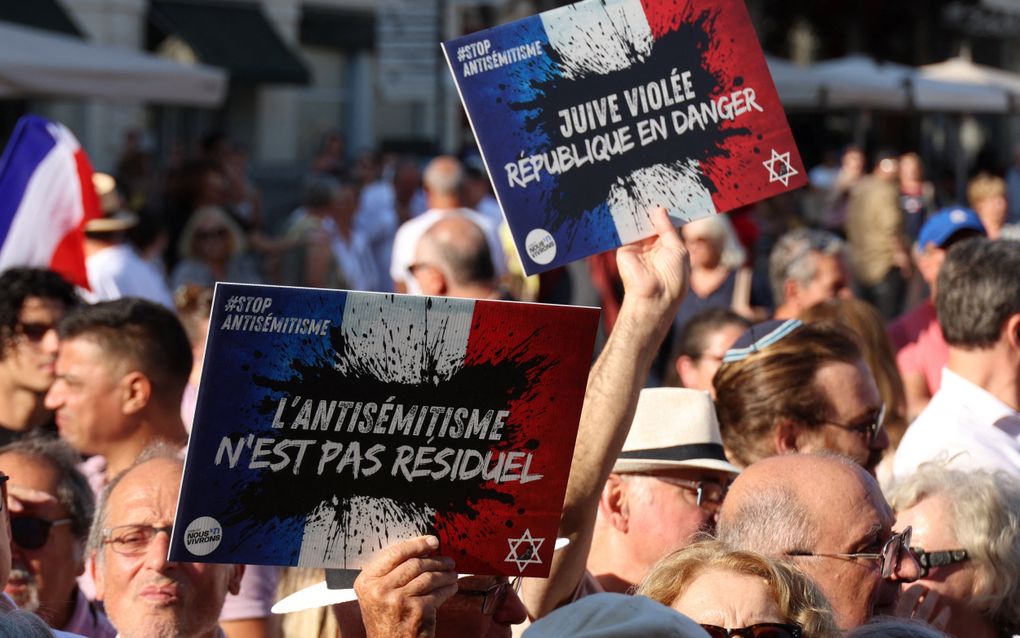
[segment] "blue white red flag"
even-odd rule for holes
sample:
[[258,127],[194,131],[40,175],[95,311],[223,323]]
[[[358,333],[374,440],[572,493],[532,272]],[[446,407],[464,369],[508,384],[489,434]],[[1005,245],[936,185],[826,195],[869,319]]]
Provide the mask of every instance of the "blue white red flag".
[[28,115],[20,119],[0,161],[0,271],[15,266],[29,266],[53,269],[74,284],[84,288],[89,288],[85,265],[83,228],[87,221],[101,216],[99,200],[92,182],[93,169],[85,152],[71,131],[63,125],[35,115]]

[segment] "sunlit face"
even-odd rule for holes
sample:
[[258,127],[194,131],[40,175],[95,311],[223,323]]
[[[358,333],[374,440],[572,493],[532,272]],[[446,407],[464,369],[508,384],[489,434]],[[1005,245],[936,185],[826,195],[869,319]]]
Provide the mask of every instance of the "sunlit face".
[[716,568],[701,571],[672,604],[673,608],[698,623],[727,628],[740,628],[759,623],[782,623],[790,621],[782,615],[766,580],[760,577]]
[[681,234],[690,256],[691,264],[693,268],[713,268],[718,265],[722,251],[721,241],[710,233],[711,223],[701,220],[696,220],[682,227]]
[[726,324],[707,336],[702,353],[697,359],[684,358],[683,364],[678,358],[677,368],[680,379],[684,387],[715,393],[712,381],[715,374],[721,365],[723,356],[732,345],[744,332],[744,328],[737,324]]
[[[955,535],[950,524],[951,519],[948,504],[944,496],[937,495],[922,499],[912,507],[904,509],[897,513],[897,528],[902,529],[908,526],[913,527],[912,546],[919,547],[928,552],[945,550],[968,549],[963,547]],[[961,609],[967,608],[974,595],[976,570],[972,559],[948,565],[930,568],[927,576],[918,580],[916,584],[938,593],[944,602],[952,608]],[[910,585],[904,583],[904,588]]]
[[1007,200],[1004,194],[987,197],[981,199],[973,202],[973,207],[989,235],[989,238],[994,239],[998,238],[998,234],[1004,224],[1005,224],[1008,211],[1008,205]]
[[[93,571],[98,599],[103,601],[109,618],[123,638],[171,638],[200,636],[215,630],[226,593],[238,592],[243,566],[200,563],[168,563],[169,536],[164,532],[157,532],[146,548],[137,555],[123,555],[105,543],[97,555]],[[130,470],[108,497],[106,529],[135,524],[162,527],[172,525],[176,511],[182,468],[181,462],[174,459],[156,459]]]
[[806,285],[797,284],[797,300],[800,306],[805,309],[824,301],[851,296],[849,285],[849,274],[843,261],[838,255],[827,255],[815,252],[813,256],[815,263],[815,277]]
[[61,437],[84,454],[102,454],[109,444],[122,438],[128,425],[121,410],[124,387],[122,365],[112,361],[95,341],[84,336],[66,339],[61,346],[56,366],[57,377],[45,398],[46,407],[55,411],[56,421]]
[[13,334],[4,345],[4,354],[0,364],[0,374],[19,386],[35,392],[45,392],[54,381],[56,360],[59,344],[59,338],[55,328],[67,309],[60,300],[38,297],[27,297],[23,302]]
[[[38,548],[28,549],[15,542],[11,543],[12,569],[5,590],[21,608],[38,613],[49,621],[64,619],[70,614],[77,577],[84,572],[83,549],[84,541],[75,538],[71,525],[65,523],[51,526],[45,535],[45,543]],[[67,519],[70,513],[66,507],[57,501],[60,478],[58,470],[49,463],[16,453],[0,454],[0,468],[11,477],[9,485],[37,490],[53,497],[53,501],[38,503],[22,502],[22,510],[15,518],[34,518],[49,521],[61,521]]]
[[862,359],[853,364],[842,362],[830,362],[820,367],[815,377],[815,385],[830,407],[830,414],[827,422],[805,433],[798,449],[803,452],[812,452],[828,450],[843,454],[853,459],[873,474],[889,442],[884,427],[871,439],[863,430],[876,419],[882,404],[873,376]]

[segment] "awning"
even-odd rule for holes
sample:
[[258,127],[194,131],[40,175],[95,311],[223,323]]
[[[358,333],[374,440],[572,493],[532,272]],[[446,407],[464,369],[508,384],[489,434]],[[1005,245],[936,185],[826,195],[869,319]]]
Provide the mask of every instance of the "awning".
[[177,35],[189,45],[203,63],[226,69],[233,80],[252,82],[307,84],[310,78],[309,71],[301,60],[281,38],[257,4],[250,2],[231,1],[227,2],[206,1],[199,3],[186,0],[153,0],[150,6],[150,23],[164,35]]
[[67,13],[57,0],[0,1],[0,21],[60,33],[71,36],[81,37],[83,34],[75,22]]
[[369,50],[374,49],[376,29],[374,12],[317,7],[304,5],[300,26],[300,41],[306,45],[336,48],[347,51]]
[[200,66],[191,67],[126,48],[87,43],[77,38],[26,27],[0,23],[0,96],[48,96],[94,98],[115,101],[139,101],[155,103],[214,107],[223,101],[227,78],[221,70]]

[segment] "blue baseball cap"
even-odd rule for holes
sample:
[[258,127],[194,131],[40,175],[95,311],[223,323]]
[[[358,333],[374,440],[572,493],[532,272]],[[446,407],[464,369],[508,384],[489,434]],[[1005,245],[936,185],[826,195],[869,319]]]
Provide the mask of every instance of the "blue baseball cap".
[[966,230],[975,231],[986,237],[986,231],[979,217],[972,209],[963,207],[948,207],[940,210],[930,217],[923,225],[918,236],[918,245],[923,249],[929,244],[933,244],[937,247],[941,247],[954,235],[959,231]]

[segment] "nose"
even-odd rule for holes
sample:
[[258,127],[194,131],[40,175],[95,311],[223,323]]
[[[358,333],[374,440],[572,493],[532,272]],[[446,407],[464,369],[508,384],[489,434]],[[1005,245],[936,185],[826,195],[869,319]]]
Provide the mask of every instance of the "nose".
[[527,618],[527,610],[523,602],[516,592],[510,591],[499,608],[496,609],[493,615],[493,619],[496,623],[504,625],[512,625],[524,622]]
[[55,355],[59,348],[59,337],[56,328],[50,328],[44,335],[40,343],[40,345],[44,352]]
[[45,396],[44,401],[45,407],[50,410],[54,410],[62,406],[64,402],[63,397],[63,381],[58,377],[50,387]]
[[890,444],[889,437],[885,427],[881,427],[872,438],[869,447],[878,450],[884,450],[888,448]]
[[162,530],[156,532],[146,549],[145,555],[145,564],[148,568],[161,573],[169,564],[167,560],[169,549],[170,537],[169,532]]
[[921,567],[916,557],[909,548],[902,548],[897,566],[889,580],[898,582],[911,583],[917,580],[921,577]]

